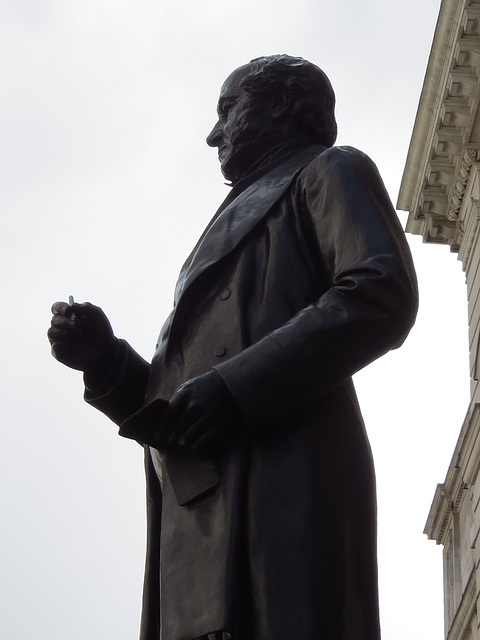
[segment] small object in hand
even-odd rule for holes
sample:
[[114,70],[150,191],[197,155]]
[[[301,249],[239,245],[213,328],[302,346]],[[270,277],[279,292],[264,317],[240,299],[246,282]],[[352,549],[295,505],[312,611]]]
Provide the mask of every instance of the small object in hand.
[[[72,307],[74,303],[74,297],[73,295],[69,295],[68,299],[68,303],[69,307]],[[70,318],[74,323],[76,319],[75,313],[73,311],[70,316]]]

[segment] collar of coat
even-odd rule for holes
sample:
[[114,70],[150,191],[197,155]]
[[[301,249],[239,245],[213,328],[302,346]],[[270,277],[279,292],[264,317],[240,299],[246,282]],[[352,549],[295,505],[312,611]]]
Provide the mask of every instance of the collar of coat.
[[234,199],[215,216],[207,227],[193,251],[185,263],[180,273],[175,292],[175,305],[179,303],[181,298],[194,280],[207,269],[230,253],[242,240],[264,217],[288,188],[299,171],[325,150],[324,146],[317,144],[296,151],[293,155],[283,161],[251,184]]

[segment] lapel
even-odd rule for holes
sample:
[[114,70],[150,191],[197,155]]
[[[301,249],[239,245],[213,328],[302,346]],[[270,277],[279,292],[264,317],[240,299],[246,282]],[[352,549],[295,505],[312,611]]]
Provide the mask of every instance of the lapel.
[[209,226],[183,267],[178,280],[175,292],[175,301],[177,305],[185,292],[198,277],[201,273],[231,252],[254,227],[262,220],[275,203],[287,189],[298,172],[315,157],[326,148],[316,145],[301,150],[250,185],[229,204]]

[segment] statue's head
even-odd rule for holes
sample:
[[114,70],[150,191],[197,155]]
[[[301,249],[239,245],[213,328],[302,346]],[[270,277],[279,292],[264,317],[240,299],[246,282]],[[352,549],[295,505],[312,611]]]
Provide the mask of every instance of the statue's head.
[[274,55],[255,59],[234,71],[223,84],[218,103],[218,121],[207,138],[207,143],[213,147],[218,147],[222,171],[227,179],[235,180],[236,174],[243,172],[237,165],[242,162],[242,154],[237,153],[262,139],[280,135],[294,136],[329,147],[335,143],[337,128],[334,114],[335,96],[332,87],[326,75],[315,65],[303,59],[286,55]]

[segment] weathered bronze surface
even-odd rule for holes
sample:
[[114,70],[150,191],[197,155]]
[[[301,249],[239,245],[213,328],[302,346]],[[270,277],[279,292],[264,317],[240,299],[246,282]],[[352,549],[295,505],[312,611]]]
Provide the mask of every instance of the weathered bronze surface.
[[366,155],[350,147],[335,147],[334,91],[322,71],[304,59],[273,55],[255,60],[234,71],[222,86],[218,106],[218,121],[206,141],[217,148],[222,171],[233,187],[185,263],[178,280],[174,309],[162,329],[152,363],[145,362],[125,341],[116,338],[102,310],[88,303],[55,303],[49,336],[56,359],[85,373],[85,399],[120,425],[120,434],[144,444],[147,481],[148,538],[141,640],[189,640],[217,633],[238,640],[379,640],[376,553],[376,507],[373,463],[351,376],[366,364],[402,343],[413,323],[417,306],[416,280],[408,246],[377,169]]

